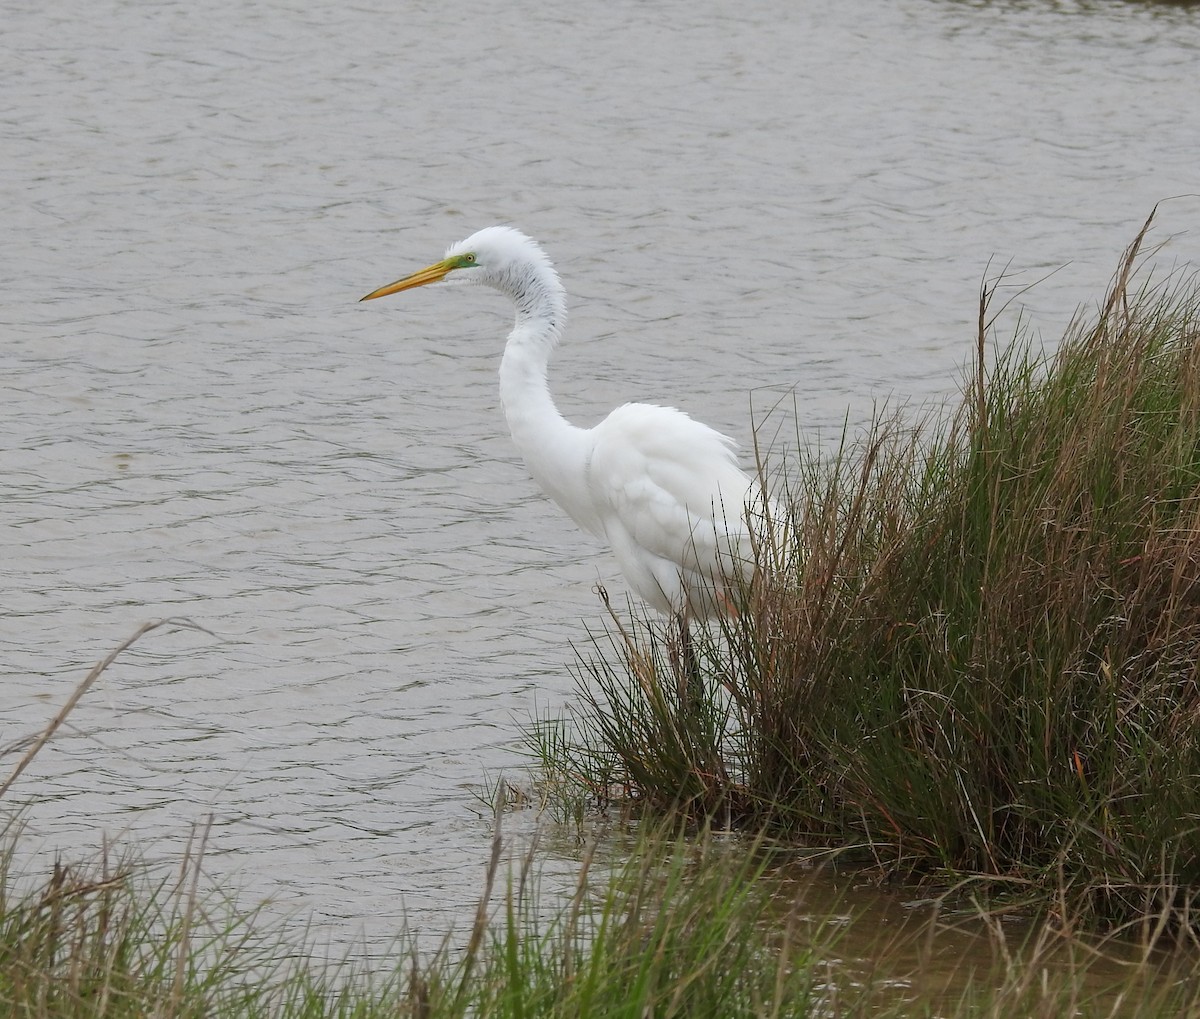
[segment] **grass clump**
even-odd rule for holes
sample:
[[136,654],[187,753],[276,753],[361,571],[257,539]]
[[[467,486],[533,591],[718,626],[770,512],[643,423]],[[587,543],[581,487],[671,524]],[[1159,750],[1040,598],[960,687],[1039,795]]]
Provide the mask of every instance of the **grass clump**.
[[936,917],[917,921],[915,929],[843,946],[846,910],[813,909],[786,861],[792,856],[753,842],[642,831],[632,844],[628,863],[609,871],[585,853],[574,893],[549,903],[537,886],[533,849],[508,869],[502,892],[502,844],[497,832],[475,923],[463,939],[422,954],[414,938],[400,937],[386,958],[370,966],[352,959],[330,964],[308,944],[291,941],[263,918],[196,890],[203,848],[186,858],[177,881],[150,882],[138,866],[55,866],[49,880],[19,892],[9,870],[14,844],[7,846],[0,889],[0,1014],[17,1019],[200,1019],[375,1019],[466,1019],[588,1019],[592,1017],[697,1017],[794,1019],[921,1016],[972,1017],[1095,1015],[1163,1019],[1192,1013],[1200,1004],[1195,968],[1147,957],[1115,971],[1102,950],[1051,932],[1017,941],[995,920],[990,960],[980,953],[976,973],[959,963],[926,977],[931,945],[940,935]]
[[1200,319],[1200,291],[1193,276],[1137,284],[1135,269],[1149,220],[1125,255],[1095,322],[1076,324],[1049,358],[1023,338],[986,360],[997,280],[981,290],[975,368],[959,406],[940,419],[913,424],[881,416],[863,437],[829,454],[809,453],[779,469],[794,537],[785,547],[764,538],[759,579],[741,594],[740,611],[697,635],[709,689],[704,707],[689,709],[669,642],[655,625],[617,626],[608,653],[589,659],[578,725],[547,724],[533,738],[550,774],[572,776],[601,799],[621,789],[646,806],[677,808],[795,837],[859,847],[890,870],[981,875],[1033,900],[1067,902],[1069,915],[1124,924],[1155,917],[1176,933],[1200,931]]
[[11,867],[17,837],[10,832],[0,850],[0,1014],[22,1019],[144,1016],[199,1017],[221,1014],[252,1015],[269,987],[244,978],[275,958],[269,946],[259,940],[248,917],[235,919],[231,910],[198,900],[196,893],[201,849],[193,857],[190,846],[178,878],[148,884],[144,870],[126,861],[115,861],[106,854],[96,867],[55,862],[47,881],[22,893]]
[[782,908],[771,908],[779,923],[763,925],[771,891],[759,880],[763,858],[734,845],[645,834],[630,862],[610,874],[585,857],[574,895],[556,908],[538,892],[532,849],[509,875],[507,888],[493,897],[494,882],[502,875],[502,845],[498,831],[476,920],[464,946],[448,941],[423,956],[413,938],[402,938],[392,951],[390,968],[369,972],[359,965],[314,963],[307,946],[290,944],[253,915],[240,915],[231,903],[196,894],[192,876],[199,873],[199,851],[185,865],[183,882],[145,883],[145,872],[132,867],[76,868],[56,863],[48,882],[19,895],[6,869],[0,888],[0,1015],[27,1018],[146,1016],[175,1017],[401,1017],[762,1016],[801,1017],[818,1014],[812,948],[798,937],[799,919]]

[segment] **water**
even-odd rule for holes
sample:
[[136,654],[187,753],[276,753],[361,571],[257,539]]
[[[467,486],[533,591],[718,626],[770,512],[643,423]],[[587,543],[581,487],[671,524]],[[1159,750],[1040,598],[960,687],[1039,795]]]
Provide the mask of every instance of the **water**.
[[[807,2],[776,11],[702,0],[653,4],[408,3],[398,12],[320,2],[60,3],[4,3],[0,132],[1,577],[0,746],[41,728],[93,663],[146,619],[184,615],[211,631],[156,631],[113,665],[17,787],[43,850],[87,851],[108,836],[174,861],[193,824],[214,816],[206,873],[253,903],[267,897],[332,941],[388,939],[402,920],[435,936],[469,918],[488,851],[487,813],[474,794],[487,778],[515,765],[520,721],[571,698],[571,646],[599,616],[593,584],[623,590],[611,561],[540,496],[513,455],[498,407],[494,377],[510,311],[496,294],[427,291],[358,306],[361,294],[439,257],[446,244],[492,222],[515,222],[544,243],[568,282],[573,316],[551,380],[568,417],[589,424],[627,398],[676,404],[748,443],[752,415],[795,389],[808,436],[866,417],[875,399],[939,400],[953,393],[972,344],[975,295],[988,263],[1050,282],[1020,299],[1048,341],[1105,286],[1119,254],[1158,199],[1197,192],[1195,70],[1200,53],[1200,11],[1193,5],[1128,3]],[[1166,203],[1151,241],[1166,241],[1157,263],[1199,262],[1198,199]]]

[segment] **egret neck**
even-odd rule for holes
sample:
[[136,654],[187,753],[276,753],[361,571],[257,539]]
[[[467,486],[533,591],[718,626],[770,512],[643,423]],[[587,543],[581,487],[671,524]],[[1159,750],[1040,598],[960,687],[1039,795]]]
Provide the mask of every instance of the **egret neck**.
[[593,502],[587,496],[587,471],[592,433],[569,423],[558,410],[550,394],[547,376],[548,362],[561,336],[566,317],[565,291],[553,270],[506,280],[502,288],[516,304],[515,326],[509,335],[499,369],[501,403],[514,442],[535,481],[582,527],[601,536],[604,529],[598,518],[582,511]]

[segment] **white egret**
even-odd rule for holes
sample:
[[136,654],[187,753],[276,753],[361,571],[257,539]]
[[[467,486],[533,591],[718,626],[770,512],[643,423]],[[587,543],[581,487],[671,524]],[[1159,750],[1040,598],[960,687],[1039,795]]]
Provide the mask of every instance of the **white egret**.
[[493,225],[450,247],[442,260],[364,296],[365,301],[440,281],[459,280],[489,286],[510,297],[516,308],[515,325],[507,339],[499,371],[501,403],[515,444],[537,484],[582,528],[608,541],[628,584],[639,597],[660,612],[678,617],[688,659],[687,620],[729,608],[731,585],[749,569],[748,506],[753,497],[752,479],[739,468],[733,440],[674,408],[636,403],[621,405],[592,429],[571,425],[557,409],[548,389],[546,366],[566,324],[565,292],[555,269],[539,245],[516,229]]

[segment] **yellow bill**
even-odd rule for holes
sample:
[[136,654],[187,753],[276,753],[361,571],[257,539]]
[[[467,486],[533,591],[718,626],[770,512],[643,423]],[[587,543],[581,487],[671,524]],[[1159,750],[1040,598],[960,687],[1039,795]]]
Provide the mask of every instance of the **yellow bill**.
[[405,290],[441,281],[452,270],[459,267],[459,261],[455,259],[444,259],[397,281],[379,288],[364,296],[360,301],[365,301],[384,297]]

